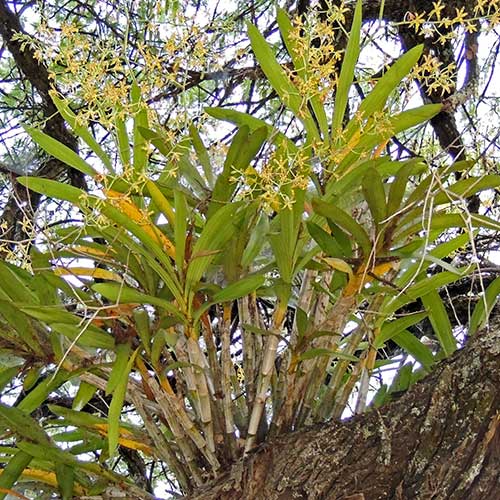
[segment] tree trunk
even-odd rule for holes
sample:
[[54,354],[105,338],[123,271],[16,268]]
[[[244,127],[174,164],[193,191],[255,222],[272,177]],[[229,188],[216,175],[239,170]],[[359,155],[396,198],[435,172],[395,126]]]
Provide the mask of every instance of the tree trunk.
[[215,483],[191,497],[200,500],[257,499],[345,499],[357,500],[394,499],[445,499],[492,500],[500,498],[500,321],[496,321],[489,330],[475,336],[466,347],[438,365],[431,374],[398,399],[379,409],[349,420],[310,428],[287,435],[261,446],[244,461],[238,463]]

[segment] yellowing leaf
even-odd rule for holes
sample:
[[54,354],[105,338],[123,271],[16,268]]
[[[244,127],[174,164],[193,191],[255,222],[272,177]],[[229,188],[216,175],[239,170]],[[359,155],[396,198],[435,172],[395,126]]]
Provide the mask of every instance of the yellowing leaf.
[[70,250],[78,254],[90,255],[100,257],[104,257],[109,256],[110,253],[116,253],[113,248],[107,247],[105,251],[99,249],[86,246],[82,245],[73,246]]
[[332,268],[339,271],[346,273],[352,278],[353,276],[353,272],[351,266],[345,261],[341,259],[337,258],[328,257],[324,257],[320,260],[322,260],[326,263]]
[[175,220],[175,214],[170,203],[157,186],[152,180],[147,180],[146,186],[152,199],[158,208],[165,216],[168,220],[170,224],[174,224]]
[[372,281],[377,278],[381,278],[390,270],[395,268],[400,264],[396,261],[390,261],[388,262],[384,262],[377,265],[372,268],[367,268],[366,265],[362,265],[351,277],[344,291],[344,296],[351,296],[357,293],[362,289],[364,285]]
[[372,155],[372,158],[378,158],[383,152],[387,145],[389,141],[390,140],[386,140],[380,144],[375,150]]
[[[47,471],[39,469],[32,468],[28,468],[23,471],[21,475],[24,479],[28,479],[32,480],[39,481],[57,488],[58,485],[56,475],[54,472]],[[80,485],[74,483],[74,493],[79,496],[83,496],[86,492]],[[3,472],[0,468],[0,473]],[[25,498],[21,496],[20,498]]]
[[[118,443],[123,446],[127,448],[142,451],[149,455],[153,454],[152,448],[148,444],[133,439],[134,436],[133,433],[120,426],[119,431]],[[106,437],[108,433],[108,427],[109,427],[107,423],[100,423],[93,426],[101,435]]]
[[54,269],[54,273],[58,276],[72,276],[96,278],[120,282],[122,282],[122,277],[114,272],[105,269],[97,268],[73,267],[70,268],[58,267]]
[[139,208],[131,201],[129,197],[118,192],[108,189],[105,193],[111,204],[123,214],[130,218],[134,222],[141,226],[144,231],[153,239],[158,243],[162,245],[166,253],[171,257],[175,257],[175,248],[171,242],[151,221],[147,213]]

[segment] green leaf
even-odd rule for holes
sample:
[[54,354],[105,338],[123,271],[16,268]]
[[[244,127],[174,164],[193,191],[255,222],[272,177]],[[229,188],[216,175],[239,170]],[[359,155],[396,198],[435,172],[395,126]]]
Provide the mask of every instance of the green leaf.
[[479,192],[484,190],[497,188],[500,184],[500,175],[488,174],[480,177],[471,177],[457,181],[450,186],[445,187],[443,192],[441,192],[435,196],[433,202],[435,206],[441,204],[465,199]]
[[334,237],[330,234],[329,234],[318,225],[310,221],[306,223],[310,236],[314,239],[321,249],[327,256],[331,257],[340,258],[345,257],[344,252],[342,248]]
[[115,120],[115,126],[114,131],[116,135],[119,156],[123,167],[131,166],[130,148],[129,139],[127,131],[125,122],[121,118],[117,117]]
[[[396,297],[391,297],[380,310],[381,314],[389,316],[406,304],[411,302],[418,298],[442,287],[458,280],[470,271],[471,267],[467,266],[468,267],[456,269],[460,272],[458,273],[446,271],[427,277],[422,278],[416,283],[405,290],[404,294],[400,294]],[[416,278],[414,269],[409,269],[404,275],[398,278],[395,284],[398,286],[406,286],[408,279]]]
[[136,110],[134,117],[134,124],[133,137],[134,141],[133,150],[133,166],[136,173],[144,172],[147,166],[148,157],[147,146],[147,142],[140,132],[140,128],[148,128],[148,121],[147,110],[141,98],[141,93],[138,84],[134,81],[132,84],[130,93],[131,103],[135,106]]
[[295,310],[295,322],[297,330],[298,336],[299,338],[304,337],[308,329],[309,321],[307,313],[301,308],[297,307]]
[[139,350],[135,350],[133,354],[130,357],[120,376],[119,380],[114,389],[113,395],[108,414],[108,447],[109,455],[111,458],[114,454],[118,445],[119,436],[120,420],[124,399],[125,401],[126,390],[128,385],[129,375]]
[[0,300],[0,314],[13,329],[14,329],[17,341],[23,342],[30,350],[43,357],[44,348],[40,344],[41,340],[31,321],[22,314],[19,314],[19,310],[10,298],[7,300]]
[[[165,253],[161,247],[149,238],[150,250],[144,244],[140,244],[136,239],[131,237],[123,231],[121,227],[118,230],[119,224],[116,228],[109,226],[102,233],[111,241],[120,243],[126,248],[129,255],[132,254],[128,260],[133,261],[134,255],[143,259],[143,267],[147,265],[151,272],[156,273],[159,278],[163,280],[167,288],[177,301],[180,308],[184,304],[184,300],[180,288],[179,282],[169,257]],[[118,218],[127,224],[127,217],[121,214]],[[139,280],[143,276],[135,276]],[[129,263],[125,260],[125,263],[128,267]],[[141,232],[142,236],[144,236],[144,232]]]
[[41,407],[43,403],[48,397],[52,393],[68,380],[72,375],[64,370],[60,369],[55,375],[50,375],[46,378],[38,383],[36,387],[26,394],[26,396],[18,403],[17,408],[24,411],[29,414]]
[[[87,438],[87,440],[80,444],[77,444],[68,449],[72,454],[76,456],[81,454],[88,453],[101,452],[106,446],[106,441],[104,438],[97,437]],[[104,484],[102,483],[96,483],[99,484]]]
[[457,348],[455,339],[452,332],[452,326],[442,300],[439,294],[436,290],[434,290],[420,297],[425,307],[429,314],[429,319],[432,325],[435,334],[438,339],[446,357],[450,356]]
[[[451,254],[459,249],[464,247],[469,244],[470,240],[470,234],[464,233],[449,240],[441,243],[431,250],[430,255],[439,259],[442,259],[451,255]],[[464,273],[464,268],[458,270],[458,271]],[[456,273],[457,269],[455,267],[453,271]]]
[[163,133],[144,127],[138,127],[138,131],[142,134],[141,135],[155,146],[161,154],[168,158],[171,153],[173,152],[174,146],[170,141],[169,142]]
[[134,309],[133,314],[136,330],[141,340],[142,344],[148,355],[150,355],[151,334],[150,325],[150,320],[148,311],[143,307]]
[[266,278],[262,275],[251,275],[230,284],[217,293],[213,297],[213,302],[217,303],[231,301],[245,296],[251,293],[264,284]]
[[21,303],[19,309],[26,314],[38,320],[48,323],[59,323],[80,325],[83,319],[69,312],[60,305],[52,306],[27,306]]
[[427,316],[427,312],[418,313],[409,315],[389,322],[385,322],[382,327],[379,334],[376,338],[374,342],[374,347],[377,349],[381,347],[384,343],[391,339],[396,335],[409,327],[419,323]]
[[436,257],[430,253],[426,254],[421,257],[426,261],[428,261],[438,265],[443,268],[443,269],[459,275],[461,275],[460,271],[454,266],[448,263],[443,260]]
[[52,413],[64,419],[64,421],[69,423],[77,427],[92,429],[94,429],[96,424],[102,424],[107,421],[104,419],[88,413],[87,412],[77,411],[64,407],[56,405],[49,404],[48,407]]
[[342,352],[324,348],[314,348],[304,352],[304,353],[299,356],[299,358],[301,361],[315,358],[319,356],[326,356],[334,358],[341,359],[354,362],[358,362],[359,358]]
[[245,323],[241,326],[247,331],[258,335],[265,336],[274,335],[280,338],[280,339],[283,338],[282,335],[276,333],[271,330],[260,328],[254,325]]
[[73,150],[46,134],[37,129],[29,127],[24,127],[26,131],[38,145],[50,155],[67,165],[85,174],[93,177],[96,173],[92,166],[86,162]]
[[352,217],[342,210],[331,203],[327,203],[319,199],[315,198],[312,202],[315,212],[339,225],[343,229],[347,231],[357,242],[361,248],[364,255],[369,255],[371,250],[371,242],[368,235],[362,226],[355,221]]
[[39,304],[39,299],[30,289],[28,285],[33,280],[32,276],[25,274],[22,269],[0,260],[0,287],[14,302],[22,302],[30,304]]
[[[237,160],[238,156],[243,148],[246,141],[248,141],[250,128],[246,125],[241,125],[233,138],[224,163],[223,170],[218,176],[213,190],[210,203],[207,212],[207,219],[210,219],[218,209],[229,201],[236,188],[236,184],[231,181],[233,166]],[[264,130],[267,137],[267,128],[264,127]],[[245,168],[252,159],[248,157],[248,162]]]
[[357,162],[353,165],[339,177],[333,176],[328,182],[326,189],[326,194],[323,201],[331,202],[344,195],[347,195],[352,189],[356,190],[362,183],[362,178],[369,169],[373,168],[381,171],[384,165],[398,164],[401,162],[392,162],[386,158],[384,157]]
[[143,305],[148,304],[154,305],[166,310],[173,315],[179,318],[182,318],[179,308],[164,299],[145,294],[125,285],[114,283],[99,283],[94,285],[90,288],[104,297],[116,303],[135,303]]
[[269,239],[283,283],[290,284],[295,271],[295,265],[298,257],[297,252],[299,241],[299,232],[301,227],[303,203],[304,203],[304,192],[295,192],[295,202],[292,208],[283,208],[273,221],[276,225],[273,230],[269,235]]
[[299,120],[303,123],[310,141],[319,140],[318,132],[316,126],[303,98],[300,94],[278,62],[271,48],[259,31],[257,27],[248,22],[247,28],[252,48],[259,63],[270,84],[279,96],[283,104],[290,109]]
[[94,396],[97,390],[97,387],[82,380],[81,379],[78,390],[73,400],[72,405],[72,410],[80,411]]
[[174,193],[175,221],[174,231],[175,251],[175,260],[177,268],[180,272],[184,269],[185,261],[186,239],[187,236],[188,210],[186,199],[183,193],[179,190],[175,190]]
[[[152,341],[151,350],[151,362],[153,367],[159,367],[160,359],[162,355],[163,349],[166,343],[167,343],[166,332],[162,327],[161,329],[157,330],[153,337]],[[175,347],[175,343],[174,345],[170,347]]]
[[380,388],[375,395],[373,399],[371,404],[376,408],[378,408],[384,404],[386,402],[387,398],[388,391],[388,387],[386,384],[382,384]]
[[20,450],[12,457],[10,459],[0,475],[0,499],[3,500],[9,492],[5,490],[10,490],[14,485],[23,472],[28,466],[34,457],[24,451]]
[[56,106],[61,115],[68,123],[77,136],[79,136],[92,150],[102,162],[109,172],[113,172],[113,169],[111,161],[109,157],[95,139],[90,130],[78,123],[77,117],[70,108],[66,100],[58,98],[54,91],[51,95],[52,100]]
[[500,277],[498,277],[490,283],[485,292],[484,296],[479,296],[478,300],[471,317],[469,327],[469,335],[473,335],[480,329],[484,328],[486,325],[490,314],[498,299],[500,292]]
[[[186,182],[186,180],[190,188],[197,196],[201,198],[206,195],[206,191],[210,188],[207,185],[205,180],[198,170],[198,168],[191,162],[190,155],[189,141],[187,139],[183,139],[179,144],[174,147],[173,154],[179,151],[179,156],[176,162],[178,168],[177,179]],[[178,182],[178,186],[183,185]]]
[[430,230],[443,230],[450,229],[455,227],[468,229],[473,228],[484,228],[496,231],[500,231],[500,222],[483,215],[475,214],[466,215],[459,213],[438,213],[431,216],[430,224],[423,224],[421,221],[408,227],[395,235],[395,239],[403,239],[426,228]]
[[[0,391],[2,391],[9,383],[13,381],[15,377],[19,374],[21,370],[21,366],[13,366],[8,368],[4,368],[0,370]],[[20,365],[24,363],[21,358],[19,358]]]
[[106,386],[105,393],[107,395],[113,393],[115,389],[120,382],[123,376],[129,360],[131,351],[132,351],[130,343],[121,343],[116,346],[115,351],[115,358],[111,372]]
[[268,137],[268,127],[262,126],[251,132],[241,141],[236,142],[234,149],[232,143],[227,156],[227,161],[234,165],[238,170],[242,171],[246,169],[253,159],[254,160],[257,154]]
[[169,200],[167,198],[162,192],[154,181],[149,180],[145,183],[150,196],[157,210],[161,211],[165,216],[170,224],[173,226],[175,225],[175,215]]
[[350,121],[346,129],[346,138],[350,139],[355,130],[359,128],[359,115],[366,119],[376,112],[382,111],[390,94],[396,89],[403,78],[408,75],[413,66],[416,64],[422,53],[423,45],[419,45],[414,47],[397,59],[378,81],[376,85],[370,93],[364,98],[355,114]]
[[393,136],[420,124],[428,121],[442,110],[442,104],[427,104],[422,106],[404,111],[390,118],[389,121]]
[[395,342],[418,361],[427,371],[431,370],[432,366],[435,362],[435,359],[430,349],[419,340],[412,334],[408,330],[404,330],[393,337],[393,341]]
[[209,186],[213,186],[213,172],[209,156],[208,151],[202,140],[197,128],[192,124],[190,124],[189,129],[191,140],[197,154],[198,159],[202,167]]
[[46,460],[54,463],[65,463],[70,464],[81,465],[84,463],[78,461],[71,453],[62,450],[50,444],[42,445],[24,441],[18,443],[18,447],[22,450],[30,454],[35,458],[42,460]]
[[[293,28],[290,20],[284,9],[278,7],[277,12],[277,20],[280,31],[289,55],[291,56],[294,67],[300,78],[306,83],[309,79],[307,68],[308,60],[303,50],[298,45],[290,34]],[[329,142],[329,131],[328,120],[323,106],[320,99],[316,94],[309,97],[309,102],[315,116],[324,141]]]
[[82,321],[82,318],[66,311],[60,307],[38,306],[22,306],[18,308],[26,314],[50,325],[51,329],[60,333],[73,340],[78,339],[77,344],[90,347],[111,349],[114,345],[113,337],[106,333],[104,331],[88,322]]
[[17,407],[10,407],[0,402],[0,422],[5,430],[6,428],[22,437],[45,445],[49,444],[49,439],[46,433],[32,417]]
[[73,499],[73,490],[74,486],[75,472],[74,467],[67,465],[63,463],[57,463],[55,469],[56,467],[56,476],[61,497],[62,500],[69,500]]
[[390,185],[387,204],[387,212],[388,216],[391,216],[397,212],[400,207],[406,192],[406,188],[410,174],[414,170],[418,160],[414,161],[407,161],[404,165],[398,172]]
[[37,177],[18,177],[17,180],[20,184],[36,192],[51,198],[59,199],[69,201],[76,205],[78,205],[83,197],[87,196],[85,192],[80,189],[61,182],[51,180]]
[[114,340],[112,336],[92,325],[88,326],[85,324],[79,325],[63,323],[51,323],[50,326],[52,330],[63,335],[72,341],[76,341],[77,345],[85,347],[97,348],[110,350],[114,348]]
[[412,363],[407,363],[400,368],[397,373],[393,381],[389,390],[390,393],[401,392],[406,391],[410,386],[412,378],[411,375],[412,375],[413,365]]
[[355,67],[357,63],[360,51],[360,37],[362,17],[362,1],[358,0],[356,6],[354,14],[345,54],[342,63],[341,70],[337,87],[331,131],[333,136],[342,130],[342,124],[349,96],[349,91],[353,81]]
[[362,186],[365,199],[368,205],[373,218],[376,224],[380,224],[387,216],[387,210],[384,186],[380,174],[373,168],[368,170],[363,178]]
[[243,252],[241,259],[241,268],[246,269],[253,264],[255,259],[263,247],[267,242],[267,235],[269,231],[269,219],[266,213],[260,214],[259,218],[253,229],[248,242]]
[[463,273],[458,275],[457,276],[456,272],[452,273],[448,271],[445,271],[423,279],[416,283],[406,290],[405,294],[413,299],[420,297],[438,289],[441,287],[454,282],[464,276],[470,268],[468,265],[467,267],[457,269]]
[[216,253],[222,250],[226,242],[234,235],[236,227],[237,212],[241,204],[239,203],[231,203],[219,209],[206,224],[200,236],[193,247],[191,260],[188,266],[186,277],[186,286],[188,290],[198,283],[206,270],[215,257]]
[[436,169],[424,178],[419,180],[418,184],[408,198],[407,205],[415,202],[418,203],[425,199],[428,195],[430,185],[434,186],[436,177],[442,180],[441,183],[448,178],[452,173],[456,172],[469,171],[474,166],[475,162],[473,161],[459,161],[461,162],[456,162],[450,166],[447,165]]
[[181,368],[193,368],[197,371],[199,372],[203,372],[203,368],[199,365],[188,362],[185,362],[177,361],[172,363],[171,363],[166,366],[165,369],[166,372],[177,369]]
[[288,151],[293,154],[298,151],[297,145],[284,134],[271,125],[267,124],[266,122],[251,115],[239,111],[214,107],[210,108],[205,108],[205,112],[214,118],[232,123],[239,126],[247,125],[251,131],[264,127],[267,127],[267,135],[274,144],[285,143]]
[[359,142],[351,153],[346,156],[339,165],[337,173],[341,173],[349,169],[355,161],[359,159],[363,153],[369,152],[375,147],[383,143],[392,137],[415,126],[428,121],[434,116],[440,112],[442,108],[442,104],[428,104],[405,111],[388,119],[387,126],[383,127],[383,130],[378,131],[374,122],[372,131],[362,134]]
[[[167,286],[179,303],[182,304],[183,300],[180,290],[181,286],[170,259],[160,244],[141,225],[134,222],[126,215],[109,204],[105,203],[101,208],[102,213],[108,217],[121,227],[126,229],[140,240],[143,245],[138,245],[138,252],[148,259],[148,262],[153,266],[152,262],[156,258],[161,264],[161,276],[164,280]],[[132,245],[129,250],[133,251]]]

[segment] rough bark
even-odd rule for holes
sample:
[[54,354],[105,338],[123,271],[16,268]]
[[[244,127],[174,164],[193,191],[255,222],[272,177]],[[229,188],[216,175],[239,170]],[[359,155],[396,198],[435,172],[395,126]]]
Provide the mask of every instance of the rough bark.
[[189,498],[201,500],[318,499],[447,499],[492,500],[500,497],[500,320],[491,329],[475,336],[464,348],[436,367],[431,374],[398,399],[382,408],[343,422],[318,426],[287,435],[263,445],[245,460],[238,463],[214,484]]

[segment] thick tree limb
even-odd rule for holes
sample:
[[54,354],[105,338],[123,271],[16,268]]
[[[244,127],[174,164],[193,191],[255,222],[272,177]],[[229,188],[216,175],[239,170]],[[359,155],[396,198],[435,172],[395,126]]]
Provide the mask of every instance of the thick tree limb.
[[491,329],[474,337],[466,347],[438,365],[432,373],[397,400],[380,409],[344,422],[318,426],[284,436],[261,447],[245,461],[239,462],[215,484],[190,498],[201,500],[257,499],[367,499],[498,499],[500,485],[500,320]]
[[[8,3],[4,0],[0,0],[0,35],[13,58],[16,65],[42,99],[42,111],[45,118],[44,132],[75,151],[78,149],[77,140],[68,130],[65,125],[65,121],[59,113],[50,96],[51,84],[47,68],[35,57],[34,50],[28,45],[22,47],[22,41],[15,38],[15,34],[24,33],[19,18],[9,7]],[[16,241],[26,236],[22,223],[24,217],[32,217],[38,206],[41,197],[16,183],[14,174],[12,180],[13,187],[12,193],[1,217],[7,229],[0,239]],[[68,175],[71,184],[84,188],[86,186],[83,174],[67,166],[58,160],[50,158],[41,165],[34,175],[55,179],[60,177],[63,173]]]

